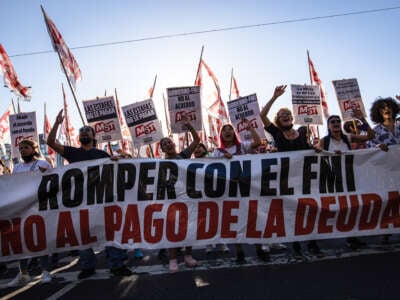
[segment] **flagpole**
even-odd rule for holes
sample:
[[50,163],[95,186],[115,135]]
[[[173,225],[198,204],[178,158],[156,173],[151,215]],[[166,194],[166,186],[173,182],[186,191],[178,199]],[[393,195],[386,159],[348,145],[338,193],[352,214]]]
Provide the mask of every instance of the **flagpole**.
[[197,70],[196,75],[195,81],[196,83],[196,79],[197,79],[201,64],[203,52],[204,50],[204,44],[201,49],[201,53],[200,56]]
[[157,79],[157,75],[156,73],[154,80],[151,93],[150,98],[152,98],[154,93],[154,91],[156,84]]
[[65,124],[66,134],[67,141],[69,146],[72,146],[70,134],[69,123],[69,117],[68,112],[66,108],[68,104],[67,103],[66,97],[63,85],[63,82],[62,85],[63,98],[64,116],[64,120]]
[[[71,91],[77,108],[82,121],[83,125],[85,125],[85,123],[80,107],[79,107],[76,95],[72,87],[72,85],[68,76],[64,65],[60,56],[59,51],[54,51],[58,53],[57,54],[61,64],[62,68],[67,80],[69,86]],[[44,16],[45,16],[45,20],[46,26],[49,32],[50,32],[49,26],[47,22],[47,17],[46,19],[47,14],[46,14],[42,5],[41,4],[41,9]]]
[[230,85],[229,96],[229,100],[231,100],[232,85],[233,77],[233,67],[231,71]]
[[310,65],[310,61],[309,50],[307,50],[307,60],[309,71],[310,83],[312,86],[312,78]]
[[168,110],[169,112],[167,105],[166,106],[166,101],[164,93],[162,94],[164,106],[165,118],[167,128],[167,132],[169,137],[171,136],[171,131],[169,123],[169,119],[167,113]]
[[11,100],[13,109],[14,110],[14,114],[18,112],[17,111],[14,103],[13,97]]

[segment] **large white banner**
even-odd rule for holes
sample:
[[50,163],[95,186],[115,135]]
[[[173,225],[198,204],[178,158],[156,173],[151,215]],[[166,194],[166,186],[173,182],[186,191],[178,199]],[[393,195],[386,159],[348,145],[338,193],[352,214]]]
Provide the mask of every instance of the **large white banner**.
[[190,121],[193,127],[198,131],[203,130],[202,125],[202,117],[200,97],[200,86],[191,86],[189,87],[183,87],[169,88],[167,89],[168,101],[168,105],[170,117],[170,121],[171,129],[172,133],[183,133],[188,131],[183,125],[185,117]]
[[39,172],[0,176],[1,199],[0,204],[0,262],[24,257],[91,247],[100,249],[107,245],[130,249],[139,248],[169,248],[187,245],[204,245],[218,243],[270,243],[396,233],[400,233],[400,146],[391,146],[387,153],[377,149],[364,149],[338,155],[326,152],[316,153],[312,150],[236,156],[229,160],[212,158],[179,160],[127,159],[116,161],[105,159],[75,163],[43,173]]
[[98,98],[90,100],[84,100],[83,103],[88,124],[94,128],[96,134],[96,138],[98,143],[102,143],[122,140],[121,130],[114,98],[112,95],[107,97]]
[[365,118],[366,116],[365,108],[363,104],[359,87],[357,79],[353,78],[354,79],[348,79],[338,80],[332,81],[334,87],[338,102],[341,112],[343,121],[348,121],[353,119],[353,110],[360,110]]
[[265,133],[260,116],[260,112],[257,98],[256,93],[248,96],[243,97],[227,102],[230,119],[235,128],[239,135],[241,140],[252,140],[252,136],[250,132],[246,130],[246,126],[242,119],[247,119],[251,125],[256,131],[261,138],[265,138]]
[[139,147],[143,145],[148,145],[158,141],[163,137],[163,134],[160,121],[158,120],[155,109],[152,99],[142,101],[138,102],[122,107],[123,112],[126,122],[127,126],[129,127],[131,136],[135,147]]
[[10,131],[11,135],[12,155],[14,157],[20,157],[19,150],[19,144],[23,139],[27,139],[32,140],[38,143],[38,138],[36,118],[36,112],[28,112],[15,114],[9,116]]
[[294,119],[294,124],[305,125],[323,125],[321,104],[320,87],[315,85],[296,85],[292,84],[291,87],[293,109]]

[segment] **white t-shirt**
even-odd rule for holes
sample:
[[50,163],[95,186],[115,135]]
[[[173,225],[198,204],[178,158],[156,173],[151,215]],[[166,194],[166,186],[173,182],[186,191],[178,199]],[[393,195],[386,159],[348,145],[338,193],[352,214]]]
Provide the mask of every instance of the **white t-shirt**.
[[[245,141],[243,142],[241,142],[241,154],[244,154],[251,153],[251,143],[253,142]],[[224,148],[225,151],[233,155],[236,153],[237,153],[237,147],[238,146],[234,145],[228,148]],[[224,152],[221,152],[218,148],[214,150],[214,152],[213,156],[216,157],[222,157],[224,156]]]
[[[343,139],[338,140],[334,139],[331,136],[329,144],[328,151],[333,152],[339,151],[342,152],[347,152],[351,150],[348,146],[343,140]],[[352,142],[351,135],[347,134],[345,134],[347,137],[350,143]]]
[[34,161],[28,163],[22,162],[15,165],[13,170],[13,174],[20,173],[36,171],[38,171],[40,167],[44,169],[48,169],[52,167],[51,166],[46,160],[32,160]]

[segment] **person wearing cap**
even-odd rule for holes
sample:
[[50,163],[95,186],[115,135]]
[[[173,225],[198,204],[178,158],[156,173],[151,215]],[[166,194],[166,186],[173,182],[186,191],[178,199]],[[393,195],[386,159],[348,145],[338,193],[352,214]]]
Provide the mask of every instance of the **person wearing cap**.
[[[25,139],[20,142],[18,146],[21,157],[23,161],[16,164],[13,170],[13,174],[29,172],[39,171],[43,172],[52,167],[46,160],[41,159],[41,155],[37,143],[29,139]],[[6,286],[12,287],[22,285],[28,283],[31,279],[28,270],[28,259],[23,259],[19,261],[19,268],[20,270],[16,277],[10,282]],[[46,255],[40,257],[40,262],[42,269],[41,281],[44,283],[48,283],[51,282],[52,278],[48,270],[49,269],[48,256]]]
[[[82,161],[99,159],[104,158],[108,158],[111,156],[106,152],[96,148],[97,141],[95,138],[95,130],[90,126],[85,125],[79,129],[79,141],[81,145],[79,148],[75,147],[62,145],[55,140],[59,125],[64,121],[63,110],[60,110],[57,116],[54,124],[47,138],[47,145],[54,149],[58,153],[66,159],[70,163]],[[105,247],[107,260],[111,273],[116,276],[128,276],[132,275],[132,271],[123,262],[128,258],[125,250],[110,246]],[[91,247],[90,249],[79,250],[81,271],[78,275],[78,279],[82,279],[95,275],[96,257]]]

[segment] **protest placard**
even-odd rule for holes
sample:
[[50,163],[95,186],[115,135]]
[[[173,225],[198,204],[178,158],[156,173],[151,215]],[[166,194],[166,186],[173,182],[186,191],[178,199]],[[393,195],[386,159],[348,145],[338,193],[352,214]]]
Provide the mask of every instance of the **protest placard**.
[[294,123],[300,125],[323,125],[321,103],[320,90],[319,86],[311,85],[298,85],[292,84],[291,87]]
[[122,108],[126,123],[130,131],[131,136],[135,147],[139,147],[143,145],[150,144],[159,141],[163,136],[161,125],[160,121],[158,120],[153,101],[152,99],[142,101],[138,102],[122,107]]
[[181,87],[169,88],[167,89],[168,101],[169,114],[170,114],[171,129],[172,133],[182,133],[187,131],[183,125],[184,123],[183,118],[187,117],[187,120],[191,122],[192,126],[198,131],[202,130],[202,117],[200,97],[200,86],[191,86],[189,87]]
[[96,134],[96,138],[99,143],[109,142],[113,141],[117,141],[122,139],[120,125],[115,104],[114,97],[110,96],[111,97],[104,97],[88,100],[84,100],[83,103],[88,124],[94,128]]
[[247,119],[251,125],[256,131],[260,138],[265,138],[265,134],[260,116],[260,112],[257,97],[255,93],[250,95],[246,96],[227,102],[227,105],[231,122],[234,127],[239,135],[241,140],[252,140],[252,134],[247,130],[243,119]]

